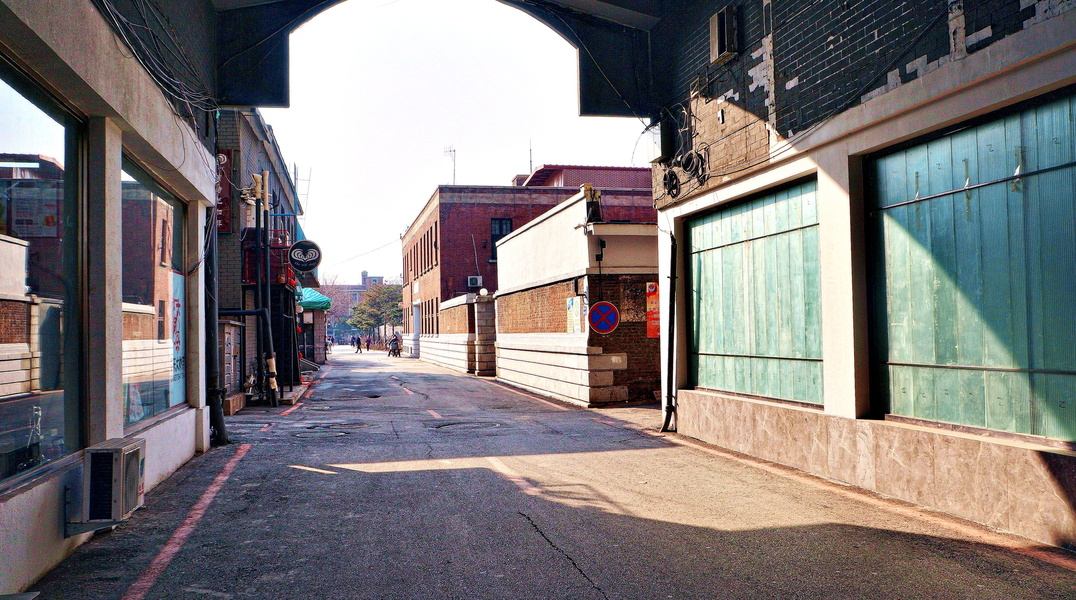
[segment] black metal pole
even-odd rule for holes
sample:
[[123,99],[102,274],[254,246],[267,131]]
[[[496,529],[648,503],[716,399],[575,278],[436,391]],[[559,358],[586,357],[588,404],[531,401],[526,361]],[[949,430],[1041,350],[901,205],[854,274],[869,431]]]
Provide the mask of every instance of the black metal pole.
[[206,220],[213,225],[209,233],[208,248],[205,263],[205,308],[206,330],[206,374],[207,404],[209,412],[211,442],[213,446],[227,445],[229,441],[226,430],[222,402],[225,391],[220,384],[219,346],[218,285],[218,235],[216,223],[216,207],[206,208]]
[[670,232],[671,249],[669,285],[668,321],[667,370],[667,395],[664,421],[660,431],[664,432],[675,430],[670,428],[676,409],[676,399],[675,390],[676,386],[675,371],[676,360],[675,351],[675,334],[676,330],[675,311],[676,306],[675,302],[678,260],[677,255],[677,244],[675,234]]
[[[255,197],[255,220],[254,237],[252,249],[254,256],[255,282],[254,295],[254,309],[259,310],[263,308],[262,299],[262,284],[263,280],[262,255],[260,248],[262,225],[261,219],[262,215],[261,203],[262,199],[260,189],[256,188]],[[265,345],[264,336],[265,328],[259,319],[255,332],[257,357],[256,362],[256,379],[260,393],[260,399],[263,401],[267,399],[266,369],[264,367]]]
[[[264,244],[264,273],[263,302],[262,306],[271,314],[272,308],[270,288],[271,284],[271,262],[269,220],[269,211],[268,172],[263,170],[263,184],[264,204],[262,217],[264,238],[260,241]],[[277,394],[278,390],[276,359],[274,348],[275,344],[272,338],[272,328],[271,321],[268,317],[264,323],[267,341],[265,358],[267,370],[268,387],[267,391],[270,405],[277,406],[279,402]]]

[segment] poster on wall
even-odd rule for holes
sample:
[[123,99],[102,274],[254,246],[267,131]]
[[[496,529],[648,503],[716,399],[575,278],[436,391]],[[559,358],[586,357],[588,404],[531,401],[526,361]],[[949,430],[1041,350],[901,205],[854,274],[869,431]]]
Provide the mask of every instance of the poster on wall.
[[566,299],[566,311],[567,333],[579,333],[582,331],[583,297],[577,296]]
[[169,390],[169,405],[174,406],[186,401],[186,367],[185,363],[186,341],[186,317],[185,276],[180,273],[172,272],[172,294],[170,316],[171,320],[172,374]]
[[646,312],[647,334],[647,338],[656,338],[660,337],[660,302],[659,291],[657,282],[648,282],[646,286]]
[[11,229],[15,236],[22,238],[41,238],[58,237],[58,228],[60,189],[60,182],[44,182],[30,187],[17,187],[11,190]]
[[6,194],[0,193],[0,234],[7,235],[12,235],[13,232],[9,231],[8,226],[8,199]]

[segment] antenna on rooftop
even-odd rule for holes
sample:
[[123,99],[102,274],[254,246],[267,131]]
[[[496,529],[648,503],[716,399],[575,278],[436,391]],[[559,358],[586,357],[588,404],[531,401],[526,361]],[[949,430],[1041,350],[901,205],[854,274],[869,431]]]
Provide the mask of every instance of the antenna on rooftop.
[[[297,163],[293,163],[293,179],[295,184],[296,192],[304,209],[304,217],[303,221],[305,222],[305,213],[309,211],[310,207],[308,197],[309,199],[310,186],[312,178],[312,166],[308,171],[308,177],[302,180],[299,176],[299,168]],[[305,183],[305,189],[302,184]]]
[[533,165],[533,140],[529,140],[529,166],[528,173],[531,174],[534,172]]
[[452,185],[456,185],[456,149],[451,145],[445,148],[444,152],[445,156],[450,156],[452,160],[453,170]]

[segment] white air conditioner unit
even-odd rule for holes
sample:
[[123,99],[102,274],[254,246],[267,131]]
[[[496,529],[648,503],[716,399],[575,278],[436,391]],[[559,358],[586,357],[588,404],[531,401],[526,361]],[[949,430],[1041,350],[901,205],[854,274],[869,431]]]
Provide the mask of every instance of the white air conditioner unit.
[[483,280],[482,276],[468,276],[467,283],[468,287],[481,287],[483,284]]
[[145,486],[145,439],[115,438],[86,449],[84,457],[84,471],[81,502],[81,522],[66,522],[66,535],[70,536],[115,525],[129,518],[133,512],[144,504]]
[[145,440],[116,438],[86,449],[85,454],[85,474],[84,513],[89,521],[121,521],[127,519],[132,512],[144,504]]

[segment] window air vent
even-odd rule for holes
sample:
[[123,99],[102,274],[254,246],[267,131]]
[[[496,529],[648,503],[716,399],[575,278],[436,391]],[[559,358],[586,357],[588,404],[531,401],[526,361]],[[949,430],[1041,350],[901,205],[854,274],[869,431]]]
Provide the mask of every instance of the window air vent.
[[717,63],[724,62],[736,54],[737,50],[737,28],[736,9],[735,5],[729,5],[712,15],[710,21],[710,63]]

